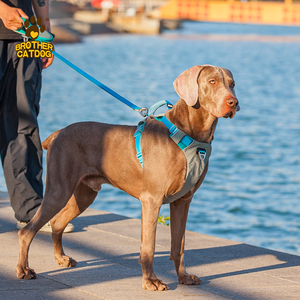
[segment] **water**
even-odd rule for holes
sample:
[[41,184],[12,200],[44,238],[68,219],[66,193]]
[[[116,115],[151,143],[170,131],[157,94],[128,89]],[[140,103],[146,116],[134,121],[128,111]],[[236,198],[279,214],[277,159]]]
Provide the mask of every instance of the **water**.
[[[236,83],[236,92],[241,105],[241,110],[234,119],[221,119],[216,131],[209,171],[203,184],[193,198],[186,229],[300,255],[300,152],[300,51],[300,28],[292,27],[257,26],[226,24],[213,24],[185,22],[182,29],[165,33],[160,36],[114,35],[86,37],[82,43],[70,45],[56,45],[56,51],[70,60],[96,78],[139,106],[149,106],[158,100],[165,99],[175,103],[178,99],[172,85],[175,78],[183,71],[196,64],[211,64],[228,68],[233,72]],[[79,75],[56,58],[54,65],[44,71],[40,121],[41,138],[45,138],[54,131],[74,122],[90,120],[120,124],[137,124],[141,117]],[[140,203],[123,192],[106,185],[91,207],[133,217],[140,218]],[[0,190],[6,190],[2,170],[0,176]],[[164,206],[160,214],[169,215],[168,206]]]

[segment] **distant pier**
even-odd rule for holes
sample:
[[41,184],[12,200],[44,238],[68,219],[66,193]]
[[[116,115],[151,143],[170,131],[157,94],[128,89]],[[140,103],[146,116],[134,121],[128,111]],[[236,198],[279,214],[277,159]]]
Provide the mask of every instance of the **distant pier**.
[[300,26],[300,0],[260,1],[210,0],[113,0],[111,6],[107,6],[108,1],[100,0],[93,5],[94,0],[88,6],[86,1],[82,0],[82,5],[80,0],[73,0],[61,1],[53,0],[50,4],[50,9],[52,24],[52,29],[56,36],[55,43],[80,41],[82,35],[109,33],[114,33],[157,34],[161,33],[165,29],[175,29],[180,27],[181,21],[188,20],[204,22],[218,22],[251,24]]
[[157,18],[175,20],[189,20],[211,22],[228,22],[254,24],[283,25],[298,26],[300,25],[300,2],[291,0],[271,1],[250,1],[220,0],[169,0],[165,5],[156,10],[153,14]]

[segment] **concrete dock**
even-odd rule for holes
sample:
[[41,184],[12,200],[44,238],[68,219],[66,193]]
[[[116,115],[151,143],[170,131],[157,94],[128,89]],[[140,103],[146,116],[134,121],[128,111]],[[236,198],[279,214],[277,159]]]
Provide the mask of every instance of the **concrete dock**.
[[62,268],[56,264],[53,254],[53,246],[50,234],[38,233],[32,243],[29,255],[30,266],[37,272],[38,278],[34,280],[20,280],[16,278],[15,270],[18,256],[18,242],[16,224],[7,194],[0,192],[0,300],[23,299],[111,299],[126,300],[137,299],[154,300],[201,299],[210,300],[214,299],[281,300],[300,299],[300,257],[257,247],[245,244],[188,231],[186,235],[185,259],[187,270],[190,274],[196,274],[204,283],[199,286],[185,286],[178,283],[173,264],[169,259],[170,239],[169,226],[158,225],[154,266],[156,275],[169,285],[169,290],[161,292],[150,292],[143,289],[141,283],[142,272],[138,261],[140,245],[140,220],[125,217],[107,212],[89,209],[72,222],[75,227],[75,231],[64,235],[63,243],[66,254],[72,256],[78,263],[76,268]]

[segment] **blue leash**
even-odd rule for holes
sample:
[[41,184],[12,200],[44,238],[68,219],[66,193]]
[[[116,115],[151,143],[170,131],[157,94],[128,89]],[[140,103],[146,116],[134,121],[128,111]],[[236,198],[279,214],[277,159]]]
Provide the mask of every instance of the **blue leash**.
[[[52,51],[53,56],[54,55],[66,64],[72,68],[80,74],[105,91],[134,110],[134,111],[138,111],[141,115],[143,117],[149,116],[148,115],[148,109],[143,107],[142,108],[137,106],[114,91],[90,75],[75,65],[59,54],[55,51]],[[44,42],[49,42],[51,43],[54,37],[55,36],[47,31],[43,31],[45,32],[39,32],[39,36],[34,40]],[[14,31],[20,34],[26,39],[31,39],[25,35],[26,31],[25,30],[25,26],[22,27]],[[21,18],[23,19],[23,25],[26,20],[25,18]],[[28,28],[32,25],[30,22]]]
[[142,116],[142,117],[146,117],[148,114],[148,109],[146,108],[141,108],[137,106],[114,91],[91,76],[75,65],[59,54],[55,51],[52,51],[52,54],[58,58],[66,64],[72,68],[80,74],[105,91],[128,106],[134,110],[139,112]]

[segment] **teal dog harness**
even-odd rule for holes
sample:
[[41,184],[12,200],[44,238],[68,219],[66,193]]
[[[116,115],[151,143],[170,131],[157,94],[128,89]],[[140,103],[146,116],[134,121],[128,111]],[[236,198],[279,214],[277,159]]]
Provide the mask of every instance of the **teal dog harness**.
[[[183,152],[186,158],[187,166],[187,170],[184,184],[180,191],[174,194],[167,197],[164,201],[164,203],[170,203],[184,196],[193,188],[200,178],[210,157],[212,147],[210,143],[202,143],[197,141],[193,139],[182,131],[169,121],[166,117],[162,115],[163,116],[156,116],[155,119],[162,122],[168,129],[170,133],[170,137],[178,146]],[[145,121],[140,122],[134,135],[135,137],[137,157],[143,167],[143,160],[140,141],[141,141],[141,135],[144,129]],[[155,104],[149,111],[149,115],[154,113],[156,109],[163,105],[167,104],[169,109],[173,106],[168,102],[163,100]]]

